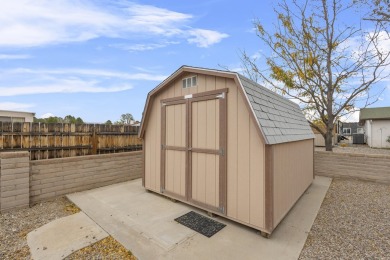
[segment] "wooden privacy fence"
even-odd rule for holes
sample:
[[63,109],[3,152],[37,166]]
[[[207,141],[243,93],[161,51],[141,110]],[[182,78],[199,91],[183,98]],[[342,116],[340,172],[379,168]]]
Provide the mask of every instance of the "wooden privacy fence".
[[0,122],[0,152],[13,151],[30,151],[30,160],[71,157],[77,156],[99,154],[122,152],[142,150],[142,142],[137,136],[139,127],[127,125],[84,124],[56,123],[22,123]]

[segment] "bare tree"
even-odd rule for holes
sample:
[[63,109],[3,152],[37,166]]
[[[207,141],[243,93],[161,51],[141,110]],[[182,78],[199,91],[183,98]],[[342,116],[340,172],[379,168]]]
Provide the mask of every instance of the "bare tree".
[[388,64],[389,51],[381,48],[381,40],[388,35],[377,29],[366,33],[359,27],[344,24],[340,22],[340,17],[353,8],[353,4],[345,5],[345,1],[337,0],[298,0],[288,1],[284,0],[278,4],[275,10],[278,19],[272,31],[267,31],[259,21],[255,22],[257,33],[264,47],[270,51],[268,56],[264,56],[266,65],[266,69],[243,51],[242,58],[243,64],[259,77],[265,85],[286,96],[299,102],[311,125],[321,133],[325,140],[327,151],[332,151],[332,141],[335,119],[354,111],[357,102],[365,101],[366,106],[377,100],[380,90],[374,96],[369,92],[373,85],[386,76],[385,69]]
[[370,9],[370,11],[364,19],[369,20],[382,23],[386,23],[390,22],[390,0],[354,0],[355,3],[360,4],[368,5]]

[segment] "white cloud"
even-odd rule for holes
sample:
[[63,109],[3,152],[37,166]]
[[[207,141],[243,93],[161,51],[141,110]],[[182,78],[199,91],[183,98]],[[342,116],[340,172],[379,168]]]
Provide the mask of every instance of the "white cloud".
[[30,59],[31,57],[30,55],[18,54],[0,54],[0,60],[15,60],[26,59]]
[[168,42],[160,43],[153,43],[139,44],[127,45],[121,44],[111,45],[114,47],[129,51],[147,51],[156,49],[163,48],[169,45],[177,44],[181,43],[177,41],[166,41]]
[[168,76],[164,75],[158,75],[147,73],[126,73],[122,72],[105,70],[91,69],[39,69],[19,68],[15,68],[17,69],[0,70],[0,75],[4,76],[5,75],[18,75],[16,74],[24,75],[28,74],[43,75],[71,75],[72,77],[79,76],[92,76],[101,77],[122,79],[129,80],[140,80],[157,81],[161,81],[163,80]]
[[141,31],[170,36],[180,34],[182,33],[181,24],[187,23],[192,17],[192,15],[180,13],[161,8],[156,7],[148,5],[144,5],[132,4],[127,9],[130,15],[130,17],[127,21],[130,26],[134,29],[136,28]]
[[13,96],[39,94],[58,93],[99,93],[118,92],[132,89],[133,81],[161,81],[167,78],[165,75],[156,74],[147,72],[127,73],[119,71],[92,69],[41,69],[17,68],[15,69],[0,69],[0,96]]
[[26,110],[36,106],[33,104],[22,103],[8,102],[0,102],[0,110],[5,110],[22,111],[26,111]]
[[[81,42],[101,37],[118,38],[136,38],[142,35],[142,39],[158,36],[164,39],[175,38],[190,38],[189,43],[195,43],[201,47],[206,47],[218,42],[227,36],[226,34],[204,29],[191,28],[192,15],[173,11],[149,5],[144,5],[121,1],[103,7],[91,2],[70,0],[66,1],[57,1],[43,0],[39,1],[19,0],[3,1],[0,11],[0,47],[29,47],[74,42]],[[191,34],[199,29],[199,34],[195,35]]]
[[223,38],[227,38],[229,35],[224,33],[220,33],[220,32],[202,29],[194,29],[189,31],[189,33],[192,37],[188,39],[188,42],[191,43],[195,44],[199,47],[203,47],[204,48],[220,42]]
[[0,96],[13,96],[26,95],[37,94],[60,93],[93,93],[116,92],[128,90],[132,88],[130,85],[112,86],[107,87],[99,86],[97,81],[85,81],[77,79],[71,80],[73,79],[59,80],[56,82],[51,84],[33,85],[26,86],[8,87],[0,87]]

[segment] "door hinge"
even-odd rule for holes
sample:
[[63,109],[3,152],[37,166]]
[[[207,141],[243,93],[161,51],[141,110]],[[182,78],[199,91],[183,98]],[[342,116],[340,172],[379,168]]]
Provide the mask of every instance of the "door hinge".
[[216,96],[218,98],[224,99],[225,97],[225,92],[222,93]]
[[165,189],[161,187],[160,190],[161,193],[164,193]]
[[163,144],[161,144],[161,150],[164,150],[165,149],[165,145]]
[[225,213],[225,209],[224,206],[220,206],[218,209],[220,212]]
[[224,148],[220,148],[219,151],[219,155],[224,156],[225,154]]

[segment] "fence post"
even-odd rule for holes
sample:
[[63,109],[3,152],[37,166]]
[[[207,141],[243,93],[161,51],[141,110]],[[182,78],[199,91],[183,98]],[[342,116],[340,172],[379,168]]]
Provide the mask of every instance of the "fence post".
[[29,152],[2,152],[0,155],[0,212],[17,208],[25,207],[29,206],[29,191],[30,169]]
[[94,125],[93,128],[93,133],[91,141],[91,144],[90,144],[92,148],[91,149],[91,153],[92,155],[96,155],[97,154],[98,138],[97,134],[96,133],[96,125]]

